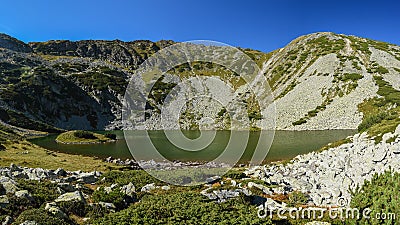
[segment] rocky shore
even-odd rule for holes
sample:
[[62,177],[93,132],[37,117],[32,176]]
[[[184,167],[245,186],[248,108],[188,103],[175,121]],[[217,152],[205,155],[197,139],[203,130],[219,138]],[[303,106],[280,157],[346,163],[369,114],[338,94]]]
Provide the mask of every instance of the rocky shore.
[[[368,137],[366,133],[358,134],[354,135],[349,143],[317,153],[313,152],[305,155],[300,155],[286,165],[261,166],[249,168],[245,173],[253,178],[262,180],[267,184],[279,185],[277,188],[260,187],[266,195],[280,194],[285,194],[295,191],[301,191],[309,196],[309,204],[319,206],[337,206],[339,199],[345,199],[348,204],[351,198],[349,190],[354,190],[357,186],[361,186],[365,180],[370,180],[374,174],[381,174],[386,170],[400,171],[400,139],[398,136],[400,133],[400,125],[394,133],[388,133],[383,136],[383,140],[376,145],[374,140]],[[393,142],[387,141],[391,138],[394,138]]]
[[132,169],[143,169],[166,170],[170,170],[186,168],[219,168],[224,167],[222,168],[231,167],[227,164],[223,163],[204,163],[195,161],[191,161],[183,162],[178,160],[170,161],[165,161],[145,160],[141,160],[137,161],[133,159],[125,159],[125,160],[118,158],[116,159],[111,157],[107,157],[104,161],[108,163],[112,163],[120,165],[129,167]]

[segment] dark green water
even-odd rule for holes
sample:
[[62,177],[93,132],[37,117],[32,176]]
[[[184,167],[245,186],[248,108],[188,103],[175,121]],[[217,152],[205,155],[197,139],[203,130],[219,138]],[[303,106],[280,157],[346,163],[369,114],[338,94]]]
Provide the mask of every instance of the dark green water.
[[[200,151],[193,152],[189,151],[185,151],[171,144],[162,131],[134,131],[130,137],[132,143],[135,147],[135,155],[140,156],[140,159],[144,159],[148,160],[153,159],[157,160],[151,155],[147,154],[149,148],[146,144],[146,132],[159,153],[169,160],[194,161],[207,161],[215,159],[226,147],[232,134],[230,131],[217,131],[212,143]],[[265,162],[275,161],[294,158],[295,156],[317,150],[328,143],[342,139],[356,132],[353,130],[327,130],[323,131],[275,131],[275,135],[271,147],[265,160]],[[59,144],[55,142],[56,135],[52,135],[42,138],[32,139],[31,142],[51,150],[67,153],[95,156],[103,158],[111,156],[115,158],[133,158],[124,139],[124,135],[122,131],[112,131],[117,135],[118,141],[111,143],[84,145],[71,145]],[[255,147],[258,143],[262,149],[267,149],[269,145],[268,135],[260,135],[260,132],[250,132],[248,144],[241,158],[240,162],[245,163],[249,161],[253,154]],[[244,141],[240,138],[235,138],[233,146],[233,151],[242,152],[243,148],[239,145]],[[199,131],[185,131],[184,135],[192,140],[199,136]]]

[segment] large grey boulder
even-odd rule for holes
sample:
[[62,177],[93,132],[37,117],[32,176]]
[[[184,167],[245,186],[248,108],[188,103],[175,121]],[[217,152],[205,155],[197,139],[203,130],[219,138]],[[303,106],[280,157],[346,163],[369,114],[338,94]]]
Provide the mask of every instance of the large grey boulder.
[[65,219],[69,217],[59,208],[58,207],[56,203],[54,202],[49,202],[51,203],[46,203],[45,207],[45,211],[46,210],[51,213],[55,216],[61,219]]
[[54,171],[54,172],[57,176],[61,176],[62,177],[67,176],[67,172],[63,169],[61,168],[59,168]]
[[127,195],[132,197],[136,191],[136,189],[134,185],[132,185],[134,184],[130,182],[129,184],[125,185],[123,185],[120,189],[121,192]]
[[19,188],[17,187],[17,183],[15,181],[8,177],[3,176],[1,177],[0,178],[0,185],[2,185],[7,195],[9,193],[14,194]]
[[27,190],[19,190],[21,191],[16,191],[14,195],[18,198],[23,198],[32,202],[34,201],[34,199]]
[[63,194],[56,199],[55,200],[56,204],[58,202],[66,202],[73,201],[86,203],[86,202],[81,192],[80,191],[76,191],[74,192],[70,192]]
[[89,173],[80,173],[78,176],[78,181],[82,182],[86,184],[96,183],[95,182],[99,179],[96,176],[95,172],[91,172]]

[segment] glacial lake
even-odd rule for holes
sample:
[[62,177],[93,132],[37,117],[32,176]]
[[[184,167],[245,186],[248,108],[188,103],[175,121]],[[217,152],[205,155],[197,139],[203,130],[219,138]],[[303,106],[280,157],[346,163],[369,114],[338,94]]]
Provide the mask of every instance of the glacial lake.
[[[356,130],[326,130],[322,131],[276,131],[272,143],[266,139],[272,135],[264,135],[260,132],[249,132],[247,144],[245,148],[242,147],[244,140],[240,138],[235,138],[232,149],[232,152],[241,153],[240,163],[246,163],[250,161],[258,143],[258,148],[266,152],[270,145],[272,145],[264,161],[265,163],[275,161],[290,159],[298,155],[303,154],[317,150],[329,143],[345,138],[356,133]],[[149,159],[160,160],[148,153],[150,148],[147,144],[149,139],[161,155],[169,160],[192,161],[209,161],[218,157],[225,149],[232,135],[231,131],[216,131],[212,142],[203,149],[199,151],[185,151],[171,143],[164,133],[164,131],[131,131],[132,145],[135,145],[135,155],[139,155],[140,159],[151,160]],[[87,145],[81,144],[74,145],[68,144],[59,144],[55,142],[56,134],[29,140],[33,143],[48,149],[58,152],[94,156],[102,158],[110,157],[125,159],[133,157],[128,148],[125,140],[123,131],[101,131],[100,133],[113,133],[117,135],[117,142]],[[183,131],[184,136],[194,140],[200,136],[199,131]],[[201,131],[206,133],[213,131]],[[236,132],[244,132],[242,131],[233,131]]]

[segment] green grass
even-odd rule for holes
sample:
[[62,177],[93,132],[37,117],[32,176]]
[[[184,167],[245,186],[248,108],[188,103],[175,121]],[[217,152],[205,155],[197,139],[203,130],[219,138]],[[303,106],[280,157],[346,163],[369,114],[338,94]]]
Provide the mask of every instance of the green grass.
[[18,165],[32,168],[36,168],[38,167],[46,169],[52,169],[63,168],[66,170],[74,171],[78,170],[87,171],[107,171],[111,169],[118,169],[122,167],[109,163],[105,163],[100,159],[96,159],[92,157],[54,152],[33,144],[25,140],[19,141],[8,141],[2,145],[6,147],[5,151],[0,151],[0,166],[7,167],[12,163]]
[[110,141],[114,140],[105,136],[105,135],[87,131],[75,130],[71,131],[69,131],[59,134],[55,140],[60,143],[69,144],[79,144],[84,143],[82,144],[95,143],[101,143]]

